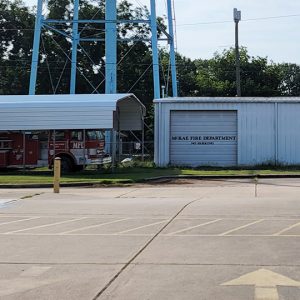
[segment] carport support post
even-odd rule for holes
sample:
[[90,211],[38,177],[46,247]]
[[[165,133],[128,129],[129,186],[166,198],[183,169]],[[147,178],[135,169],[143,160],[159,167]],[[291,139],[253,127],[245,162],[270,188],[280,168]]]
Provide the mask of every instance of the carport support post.
[[83,156],[84,160],[83,165],[83,169],[87,168],[86,167],[86,131],[84,128],[83,133]]
[[116,165],[116,135],[114,129],[111,129],[111,138],[112,144],[111,142],[112,158],[112,172],[114,172]]
[[144,121],[143,112],[142,113],[142,121],[141,119],[142,123],[142,160],[144,163],[145,157],[145,125]]
[[25,170],[26,162],[26,134],[24,130],[23,132],[23,170]]
[[56,149],[56,130],[53,130],[53,161],[55,159]]
[[120,122],[120,110],[121,109],[117,108],[117,115],[118,129],[118,133],[117,131],[118,137],[118,162],[122,161],[121,160],[121,137]]

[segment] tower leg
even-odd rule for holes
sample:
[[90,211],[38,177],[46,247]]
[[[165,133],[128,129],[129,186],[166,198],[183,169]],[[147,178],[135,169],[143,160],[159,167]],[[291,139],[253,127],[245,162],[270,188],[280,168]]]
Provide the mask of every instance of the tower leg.
[[79,39],[78,30],[79,7],[79,0],[74,0],[74,8],[73,19],[72,38],[72,50],[71,69],[71,75],[70,90],[70,94],[75,94],[76,92],[76,85],[77,65],[77,52]]
[[117,12],[117,5],[116,0],[106,0],[106,15],[105,42],[106,70],[106,79],[105,92],[108,94],[115,94],[117,91],[117,30],[116,26]]
[[43,0],[38,0],[37,7],[37,15],[35,23],[34,38],[33,50],[32,55],[31,71],[30,78],[29,95],[34,95],[36,91],[37,73],[39,56],[39,52],[41,35],[42,22],[43,18],[42,13],[43,4]]
[[160,84],[159,63],[158,44],[157,29],[156,8],[156,0],[151,0],[151,21],[152,43],[153,66],[153,70],[154,90],[154,98],[159,100],[160,96]]
[[[116,26],[117,12],[117,5],[116,0],[106,0],[106,11],[105,16],[106,20],[105,29],[105,54],[106,58],[105,73],[106,82],[105,83],[105,94],[113,94],[117,93],[117,30]],[[113,136],[110,131],[106,131],[105,137],[106,139],[106,153],[112,153],[114,148],[114,141]]]
[[170,45],[170,57],[171,67],[172,81],[172,85],[173,97],[177,97],[178,96],[177,77],[176,59],[175,48],[175,40],[173,24],[172,2],[171,0],[167,0],[168,12],[168,19],[169,35],[171,36]]

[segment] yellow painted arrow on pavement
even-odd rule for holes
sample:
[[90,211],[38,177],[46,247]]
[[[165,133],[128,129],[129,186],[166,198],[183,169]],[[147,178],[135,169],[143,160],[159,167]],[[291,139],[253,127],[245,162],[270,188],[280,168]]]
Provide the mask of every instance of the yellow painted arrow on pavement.
[[231,281],[222,284],[222,286],[234,286],[251,285],[255,285],[255,295],[254,300],[279,300],[279,294],[278,296],[277,286],[296,287],[300,287],[300,282],[296,281],[284,276],[265,269],[261,269],[256,271],[249,273]]

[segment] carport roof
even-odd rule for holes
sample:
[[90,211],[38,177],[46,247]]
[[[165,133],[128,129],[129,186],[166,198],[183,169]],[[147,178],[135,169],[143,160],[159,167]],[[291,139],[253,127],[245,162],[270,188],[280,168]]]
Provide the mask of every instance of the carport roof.
[[120,130],[141,130],[143,125],[142,120],[145,113],[145,107],[135,95],[131,94],[77,94],[75,95],[12,95],[6,95],[0,96],[0,130],[38,130],[61,129],[117,129],[120,124]]

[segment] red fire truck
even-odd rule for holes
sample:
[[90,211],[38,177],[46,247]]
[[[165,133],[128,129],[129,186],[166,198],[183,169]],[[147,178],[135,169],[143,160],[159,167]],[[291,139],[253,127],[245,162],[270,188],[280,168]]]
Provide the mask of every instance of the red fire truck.
[[52,131],[29,132],[12,131],[0,132],[0,168],[29,168],[47,166],[52,169],[54,157],[61,157],[62,169],[65,172],[83,169],[86,165],[93,164],[102,165],[100,164],[108,163],[112,160],[109,155],[105,153],[105,138],[104,131],[100,130],[50,130]]

